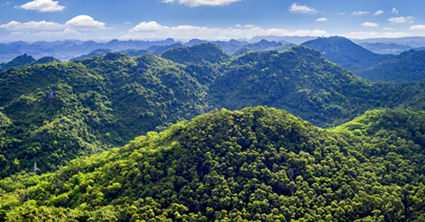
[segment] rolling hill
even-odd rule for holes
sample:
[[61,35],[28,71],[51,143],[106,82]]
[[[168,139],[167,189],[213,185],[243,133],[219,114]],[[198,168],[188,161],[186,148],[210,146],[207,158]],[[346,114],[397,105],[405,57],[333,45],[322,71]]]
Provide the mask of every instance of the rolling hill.
[[260,107],[255,107],[232,112],[227,110],[215,111],[195,118],[190,122],[181,122],[160,133],[151,132],[135,139],[124,147],[90,157],[75,159],[68,166],[49,174],[35,175],[36,170],[30,174],[0,180],[0,220],[8,221],[19,220],[45,220],[49,218],[71,221],[147,221],[151,220],[172,221],[238,221],[391,221],[420,221],[424,219],[425,208],[421,200],[425,199],[424,170],[422,164],[425,159],[423,145],[425,113],[405,110],[395,111],[386,110],[369,112],[353,121],[331,131],[323,130],[282,110]]

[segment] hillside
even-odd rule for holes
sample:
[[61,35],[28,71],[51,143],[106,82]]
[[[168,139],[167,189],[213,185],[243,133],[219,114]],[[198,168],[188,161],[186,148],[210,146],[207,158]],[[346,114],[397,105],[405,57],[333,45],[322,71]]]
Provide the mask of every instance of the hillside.
[[70,61],[79,60],[93,57],[94,56],[103,56],[112,51],[109,49],[97,49],[87,54],[81,55],[77,57],[70,59]]
[[425,68],[425,51],[421,50],[417,51],[411,50],[403,52],[399,55],[381,55],[375,54],[355,44],[349,40],[341,37],[332,37],[328,38],[321,38],[304,43],[301,45],[318,50],[322,53],[322,56],[339,65],[351,71],[358,76],[373,81],[385,81],[392,84],[396,84],[404,82],[421,81],[425,79],[424,66]]
[[[52,171],[75,157],[89,155],[123,145],[137,136],[152,130],[158,131],[178,121],[187,120],[209,111],[214,107],[235,110],[249,106],[264,105],[287,110],[294,115],[299,116],[319,127],[332,127],[350,120],[368,110],[380,108],[402,108],[411,107],[415,110],[422,110],[425,106],[425,82],[394,85],[382,82],[374,83],[362,79],[321,57],[319,52],[302,46],[298,46],[285,51],[250,52],[236,58],[229,58],[226,63],[217,64],[207,60],[192,60],[196,63],[177,64],[171,61],[149,54],[135,58],[124,54],[112,53],[103,56],[63,63],[39,64],[0,72],[0,109],[2,122],[0,132],[0,177],[5,177],[21,171],[30,171],[35,161],[41,172]],[[183,53],[190,51],[211,55],[210,59],[217,59],[211,52],[199,50],[212,47],[212,51],[226,56],[217,46],[207,43],[190,47],[183,47]],[[176,55],[175,49],[171,49],[172,54]]]
[[[259,107],[232,112],[226,110],[216,111],[194,118],[191,122],[179,123],[158,134],[151,132],[132,141],[124,147],[90,157],[76,159],[67,166],[53,173],[34,176],[33,173],[0,180],[0,220],[12,221],[19,220],[45,220],[49,219],[73,221],[221,221],[424,221],[425,209],[422,201],[425,197],[425,178],[422,165],[424,158],[423,140],[420,135],[425,134],[425,113],[405,110],[397,111],[384,110],[371,112],[333,132],[320,129],[281,110]],[[389,126],[388,131],[382,130],[381,126]]]
[[27,65],[41,64],[58,62],[60,63],[61,61],[55,58],[47,56],[45,57],[39,58],[41,59],[36,60],[31,56],[25,54],[23,55],[18,56],[11,61],[9,62],[0,64],[0,71],[3,71],[13,67],[17,68],[22,66]]
[[159,130],[166,126],[185,119],[190,119],[209,110],[209,103],[206,99],[205,91],[195,78],[185,72],[185,67],[149,54],[144,56],[135,58],[119,53],[110,53],[103,57],[97,57],[65,63],[38,64],[17,69],[12,68],[0,73],[0,111],[2,115],[2,125],[7,124],[0,136],[0,178],[24,170],[28,170],[36,163],[41,172],[50,171],[78,156],[88,155],[122,145],[137,136],[153,130]]
[[343,37],[339,37],[335,36],[337,37],[321,38],[311,40],[301,44],[301,45],[320,51],[323,56],[333,62],[355,73],[356,69],[355,66],[361,63],[365,63],[367,61],[372,59],[376,59],[380,60],[382,56],[374,53],[362,47]]
[[316,125],[324,127],[333,125],[347,121],[369,109],[373,109],[381,107],[380,101],[386,100],[383,95],[392,93],[390,84],[380,83],[375,84],[360,78],[321,57],[320,52],[301,46],[297,46],[285,51],[250,52],[235,59],[226,69],[223,75],[218,77],[210,87],[209,96],[215,107],[223,107],[231,110],[240,109],[247,106],[265,105],[286,110],[307,120]]
[[185,64],[186,63],[199,63],[205,61],[212,63],[217,63],[224,62],[229,60],[231,56],[225,53],[221,48],[216,45],[212,43],[203,43],[192,46],[187,46],[176,48],[170,49],[159,55],[163,58],[173,61],[173,62]]
[[362,70],[359,70],[355,73],[359,76],[373,81],[386,81],[392,83],[396,83],[418,81],[423,81],[425,78],[425,50],[417,51],[413,50],[409,50],[404,52],[400,54],[372,65]]

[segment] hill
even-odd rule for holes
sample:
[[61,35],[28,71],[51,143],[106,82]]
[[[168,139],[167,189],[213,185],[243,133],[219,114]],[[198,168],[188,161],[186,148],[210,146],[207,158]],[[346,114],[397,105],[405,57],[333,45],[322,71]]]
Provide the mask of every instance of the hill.
[[400,54],[376,63],[371,65],[370,67],[366,67],[362,70],[359,70],[355,73],[359,76],[373,81],[386,81],[392,83],[396,83],[418,81],[423,81],[425,78],[425,50],[417,51],[413,50],[409,50],[404,52]]
[[[232,112],[225,110],[212,112],[196,118],[190,122],[179,123],[160,133],[149,133],[134,140],[124,147],[90,157],[76,159],[67,166],[53,173],[36,176],[33,173],[0,180],[0,209],[0,220],[45,220],[50,219],[72,221],[147,221],[151,220],[174,221],[364,221],[422,221],[425,217],[425,208],[422,202],[425,190],[423,168],[424,155],[423,142],[425,113],[408,111],[374,111],[344,126],[344,130],[331,132],[320,129],[284,111],[261,107]],[[379,126],[388,126],[388,132]]]
[[282,43],[278,42],[271,41],[271,42],[268,41],[263,39],[259,42],[246,45],[246,46],[254,51],[263,51],[276,48],[282,46]]
[[264,52],[249,52],[233,60],[226,68],[223,75],[219,76],[212,84],[208,92],[209,96],[215,107],[223,107],[231,110],[240,109],[247,106],[265,105],[286,110],[307,120],[316,125],[324,127],[348,121],[366,110],[378,108],[386,104],[378,102],[384,100],[383,94],[392,94],[390,84],[380,83],[375,84],[360,78],[348,71],[322,58],[319,52],[302,46],[291,47],[288,51],[279,52],[275,50]]
[[64,63],[37,64],[16,69],[12,68],[0,73],[0,111],[8,126],[0,136],[0,178],[30,168],[36,163],[41,172],[50,171],[78,156],[91,154],[125,144],[136,136],[154,130],[159,130],[178,121],[192,118],[209,110],[209,103],[205,97],[205,91],[195,78],[185,72],[185,67],[149,54],[144,56],[135,58],[119,53],[110,53],[104,56]]
[[237,57],[248,52],[252,51],[253,50],[246,46],[244,46],[240,48],[232,53],[232,56]]
[[31,56],[24,54],[25,55],[21,55],[15,58],[11,61],[7,63],[4,63],[0,64],[0,71],[3,71],[13,67],[17,68],[22,66],[27,65],[41,64],[58,62],[60,63],[61,61],[55,58],[47,56],[45,57],[39,58],[41,59],[36,60]]
[[323,56],[324,57],[337,64],[344,68],[345,68],[356,73],[356,65],[361,64],[362,68],[364,63],[373,59],[376,60],[383,60],[384,56],[374,53],[362,47],[343,37],[339,37],[335,36],[337,37],[321,38],[311,40],[301,44],[301,45],[320,51]]
[[212,63],[217,63],[224,62],[229,60],[231,56],[225,53],[221,48],[216,45],[212,43],[202,43],[197,45],[191,46],[187,46],[166,50],[161,56],[161,57],[172,61],[178,63],[199,63],[205,61]]
[[87,54],[81,55],[77,57],[70,59],[70,61],[79,60],[93,57],[94,56],[103,56],[112,51],[109,49],[97,49]]
[[412,50],[406,51],[398,55],[379,55],[371,52],[354,43],[347,39],[340,37],[332,37],[328,38],[321,38],[304,43],[301,45],[321,51],[323,56],[333,62],[351,71],[355,74],[363,78],[373,81],[386,81],[395,84],[414,81],[421,81],[425,78],[425,74],[423,68],[425,66],[424,59],[425,51],[420,50],[418,51]]
[[[5,177],[21,171],[29,171],[36,162],[40,172],[51,171],[79,156],[85,156],[123,145],[138,135],[154,130],[158,131],[178,121],[187,120],[210,110],[214,107],[235,110],[249,106],[262,105],[285,109],[295,115],[299,116],[320,127],[331,127],[350,120],[367,110],[382,108],[401,108],[412,107],[415,111],[425,108],[425,82],[393,85],[381,82],[373,83],[360,78],[321,57],[319,52],[302,46],[298,46],[282,52],[275,51],[251,52],[236,58],[230,58],[219,64],[206,60],[193,60],[182,65],[150,54],[134,57],[119,53],[109,53],[103,56],[63,63],[40,64],[18,68],[12,68],[0,73],[0,109],[2,122],[0,132],[0,177]],[[188,47],[183,47],[183,51],[171,49],[172,54],[181,59],[178,53],[196,52],[205,54],[204,58],[218,59],[214,54],[203,50],[211,47],[213,52],[226,56],[218,47],[210,43]]]

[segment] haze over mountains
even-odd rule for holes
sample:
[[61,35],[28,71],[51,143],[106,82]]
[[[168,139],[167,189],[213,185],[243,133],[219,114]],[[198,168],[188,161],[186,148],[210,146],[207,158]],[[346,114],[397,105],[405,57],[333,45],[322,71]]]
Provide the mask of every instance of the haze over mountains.
[[[0,43],[0,62],[7,62],[20,55],[27,54],[36,59],[47,56],[53,57],[62,61],[66,61],[99,49],[105,49],[122,52],[126,50],[146,50],[156,55],[160,54],[170,47],[189,46],[205,42],[211,42],[221,47],[226,53],[231,54],[245,45],[252,50],[266,50],[290,44],[301,44],[307,41],[317,39],[317,37],[293,37],[289,36],[285,37],[271,36],[258,36],[248,40],[212,41],[193,39],[185,43],[181,42],[177,42],[173,39],[169,38],[165,40],[157,41],[122,41],[114,40],[102,43],[102,42],[72,40],[51,42],[38,42],[30,43],[22,42]],[[398,54],[403,51],[411,49],[420,50],[420,47],[425,47],[425,39],[421,37],[412,38],[394,39],[382,39],[358,40],[353,41],[368,49],[377,53],[384,54]],[[268,42],[261,43],[262,39]]]

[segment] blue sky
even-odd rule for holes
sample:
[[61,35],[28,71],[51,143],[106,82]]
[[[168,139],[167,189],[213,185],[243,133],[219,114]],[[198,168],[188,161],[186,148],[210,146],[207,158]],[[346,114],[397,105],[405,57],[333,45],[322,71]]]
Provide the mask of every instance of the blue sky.
[[213,40],[249,39],[255,36],[275,35],[280,36],[332,36],[337,35],[352,38],[394,37],[415,36],[425,36],[425,1],[413,0],[309,0],[298,1],[278,0],[124,0],[118,1],[112,0],[0,0],[0,42],[6,42],[22,40],[31,42],[43,40],[48,41],[71,39],[106,41],[113,39],[125,40],[130,39],[164,39],[169,37],[184,41],[194,38]]

